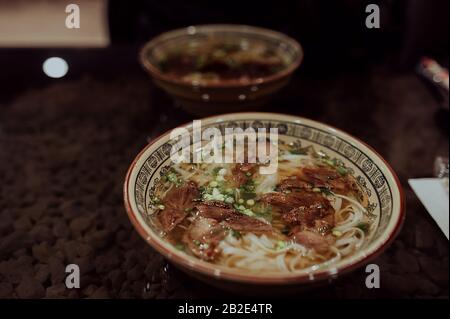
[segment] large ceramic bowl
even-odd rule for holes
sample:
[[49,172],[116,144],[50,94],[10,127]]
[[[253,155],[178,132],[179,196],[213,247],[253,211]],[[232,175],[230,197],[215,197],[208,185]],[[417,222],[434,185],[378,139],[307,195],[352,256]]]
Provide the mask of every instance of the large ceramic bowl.
[[[293,71],[299,66],[303,58],[303,50],[298,42],[282,33],[262,28],[240,25],[204,25],[200,26],[193,26],[164,33],[145,44],[140,53],[140,60],[143,66],[153,78],[156,84],[168,93],[187,111],[199,115],[255,109],[266,102],[268,98],[287,84]],[[195,81],[187,82],[178,78],[171,77],[161,71],[158,65],[162,58],[169,51],[186,45],[195,46],[210,40],[229,41],[241,46],[253,43],[263,44],[286,58],[287,66],[283,69],[269,76],[252,79],[244,82],[226,83],[208,83],[200,84]]]
[[[149,202],[155,185],[171,165],[170,154],[171,146],[168,132],[151,142],[136,158],[130,166],[124,186],[125,205],[130,219],[139,234],[154,248],[174,264],[188,273],[212,284],[216,284],[226,288],[234,288],[238,282],[241,289],[258,286],[298,287],[334,278],[366,264],[386,249],[399,231],[404,218],[404,201],[401,186],[394,172],[384,159],[370,147],[351,135],[322,123],[298,117],[271,113],[236,113],[206,118],[202,122],[203,128],[214,127],[221,129],[225,127],[278,127],[280,140],[288,142],[298,141],[304,146],[312,145],[315,149],[342,160],[351,171],[359,186],[366,194],[369,200],[368,210],[379,217],[374,234],[368,242],[356,253],[333,264],[320,269],[290,273],[251,273],[240,270],[238,271],[204,262],[179,251],[159,237],[149,225],[149,214],[153,213],[149,207]],[[191,128],[190,123],[185,128]]]

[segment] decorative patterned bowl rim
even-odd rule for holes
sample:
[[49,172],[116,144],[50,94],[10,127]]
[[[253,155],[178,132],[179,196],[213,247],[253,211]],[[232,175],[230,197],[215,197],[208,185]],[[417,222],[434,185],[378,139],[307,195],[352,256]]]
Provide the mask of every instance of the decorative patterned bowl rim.
[[[391,187],[393,205],[391,218],[383,234],[371,246],[363,248],[355,254],[344,259],[340,266],[331,268],[325,268],[309,273],[270,273],[259,274],[224,268],[219,269],[216,265],[202,261],[179,251],[159,237],[145,222],[137,209],[136,203],[130,193],[132,182],[136,182],[137,174],[140,168],[146,161],[146,155],[150,155],[157,144],[162,144],[169,139],[170,131],[163,134],[153,140],[139,153],[131,164],[126,175],[123,192],[125,207],[130,220],[137,231],[150,245],[170,261],[190,271],[216,279],[259,285],[286,285],[308,283],[331,279],[367,264],[382,253],[392,242],[400,231],[405,217],[405,202],[403,190],[400,182],[394,171],[384,158],[371,147],[357,138],[341,130],[319,122],[301,117],[277,113],[253,112],[251,113],[232,113],[203,118],[202,122],[208,124],[219,124],[227,120],[236,120],[257,119],[278,121],[282,120],[294,123],[307,125],[324,130],[331,134],[347,141],[352,145],[364,150],[371,160],[376,160]],[[191,127],[191,122],[178,127]]]
[[184,86],[191,87],[192,85],[182,80],[167,76],[157,68],[154,64],[150,62],[146,56],[146,52],[150,49],[157,46],[162,41],[168,41],[173,38],[183,35],[187,37],[193,35],[189,32],[190,28],[195,28],[195,33],[205,33],[225,31],[234,32],[239,32],[264,36],[268,38],[275,38],[293,48],[298,52],[295,60],[290,63],[288,67],[272,75],[260,78],[262,80],[254,79],[243,84],[226,82],[218,83],[199,84],[199,87],[206,88],[229,88],[244,87],[256,85],[260,85],[278,80],[291,74],[302,62],[304,54],[302,47],[296,40],[280,32],[264,28],[245,25],[223,24],[208,24],[206,25],[191,26],[162,33],[149,41],[142,47],[139,54],[139,58],[142,65],[152,76],[159,80]]

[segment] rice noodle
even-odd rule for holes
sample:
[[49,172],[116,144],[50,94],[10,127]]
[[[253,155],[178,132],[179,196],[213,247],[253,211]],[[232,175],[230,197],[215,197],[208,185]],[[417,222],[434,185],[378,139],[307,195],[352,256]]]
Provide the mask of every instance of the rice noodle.
[[359,208],[363,213],[367,213],[367,210],[357,201],[356,200],[344,195],[333,193],[334,196],[344,199],[348,201]]
[[318,255],[311,254],[311,250],[297,243],[288,243],[285,248],[277,249],[277,241],[264,235],[258,236],[249,232],[238,240],[229,234],[219,245],[222,250],[221,264],[233,267],[257,271],[262,269],[271,271],[290,272],[301,270],[306,268],[321,267],[337,261],[341,258],[341,252],[332,246],[331,250],[334,256],[328,259],[322,258]]
[[334,227],[334,230],[339,231],[344,231],[350,227],[356,226],[357,225],[362,222],[364,216],[362,211],[358,209],[355,209],[352,205],[348,205],[341,210],[336,213],[337,216],[341,216],[343,212],[348,212],[349,214],[348,218],[344,221],[342,222],[338,222],[337,226]]

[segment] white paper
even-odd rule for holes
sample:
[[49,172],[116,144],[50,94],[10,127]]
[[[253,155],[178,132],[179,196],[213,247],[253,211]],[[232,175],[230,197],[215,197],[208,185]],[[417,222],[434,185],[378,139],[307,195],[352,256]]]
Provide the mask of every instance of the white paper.
[[424,178],[422,179],[410,179],[409,184],[427,210],[442,230],[447,238],[449,240],[449,197],[442,184],[441,180],[437,178]]

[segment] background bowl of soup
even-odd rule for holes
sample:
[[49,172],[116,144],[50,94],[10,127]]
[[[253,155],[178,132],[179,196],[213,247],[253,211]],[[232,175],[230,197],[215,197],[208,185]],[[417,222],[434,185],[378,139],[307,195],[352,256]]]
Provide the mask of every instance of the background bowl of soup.
[[255,109],[265,103],[269,97],[278,91],[288,83],[291,75],[300,64],[303,58],[303,50],[299,43],[293,39],[281,33],[263,28],[239,25],[204,25],[193,26],[164,33],[145,44],[140,53],[140,60],[143,66],[149,73],[156,84],[174,98],[176,102],[189,112],[199,115]]
[[[253,293],[267,287],[283,291],[295,290],[331,280],[367,264],[386,249],[400,230],[404,217],[404,200],[402,188],[393,170],[382,157],[366,144],[346,133],[322,123],[298,117],[271,113],[235,113],[206,118],[202,122],[202,129],[215,128],[274,128],[278,130],[279,163],[275,175],[263,176],[240,164],[229,164],[184,168],[173,163],[170,156],[174,143],[169,132],[154,140],[138,155],[129,168],[124,185],[125,206],[131,222],[139,233],[150,245],[183,271],[210,284],[223,288]],[[184,129],[193,130],[192,124],[185,124]],[[271,209],[266,211],[268,202]]]

